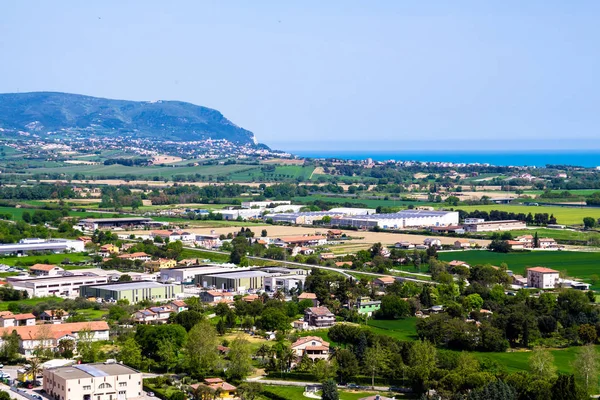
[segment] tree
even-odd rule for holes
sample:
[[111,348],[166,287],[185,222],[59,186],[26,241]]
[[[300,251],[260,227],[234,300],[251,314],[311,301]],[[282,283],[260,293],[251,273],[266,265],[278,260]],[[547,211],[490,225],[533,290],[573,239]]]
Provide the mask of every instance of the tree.
[[536,231],[534,235],[533,242],[533,247],[535,248],[539,248],[539,241],[538,232]]
[[81,358],[82,362],[89,363],[96,362],[98,358],[98,343],[93,341],[94,333],[87,329],[79,331],[78,335],[77,350]]
[[219,341],[216,330],[209,321],[204,320],[200,322],[189,331],[187,341],[184,347],[185,361],[190,373],[194,376],[203,377],[214,369],[219,358],[218,349]]
[[3,361],[11,362],[15,360],[19,357],[18,350],[19,352],[19,347],[20,339],[15,329],[9,334],[6,329],[2,336],[2,345],[0,348],[0,356]]
[[173,322],[182,326],[188,331],[192,329],[197,323],[204,319],[204,315],[194,310],[188,310],[177,313],[173,319]]
[[594,345],[585,345],[579,350],[578,355],[573,364],[576,379],[580,384],[584,391],[589,395],[593,394],[598,384],[598,377],[600,370],[596,351]]
[[259,396],[263,389],[261,383],[257,382],[244,382],[237,387],[237,391],[240,396],[241,400],[254,400]]
[[410,314],[410,307],[407,301],[396,295],[387,295],[382,298],[380,310],[376,314],[376,318],[387,319],[395,319],[405,317]]
[[131,282],[132,280],[131,276],[127,274],[124,274],[119,277],[118,282]]
[[141,347],[133,337],[130,337],[121,345],[119,351],[118,355],[118,359],[125,364],[134,368],[139,368],[142,362]]
[[467,400],[517,400],[518,396],[517,392],[515,388],[500,380],[492,382],[481,388],[472,391],[467,395]]
[[258,322],[259,328],[269,331],[282,331],[284,332],[290,329],[288,316],[281,310],[273,307],[269,307],[264,310]]
[[568,375],[560,374],[551,389],[552,396],[552,400],[577,400],[581,398],[579,391],[576,384],[575,379],[573,375]]
[[312,373],[319,382],[325,382],[335,377],[337,373],[337,366],[334,362],[330,362],[326,360],[320,359],[313,364]]
[[357,375],[359,371],[359,366],[358,361],[355,355],[350,350],[346,349],[340,349],[336,352],[335,357],[338,367],[338,376],[341,383],[346,383],[350,381],[353,377]]
[[29,359],[28,362],[30,366],[29,371],[34,378],[34,380],[41,373],[42,369],[42,360],[36,357]]
[[584,344],[592,344],[596,341],[597,337],[597,333],[595,328],[593,325],[587,324],[583,324],[579,326],[578,331],[579,337]]
[[592,217],[584,217],[583,220],[584,228],[586,229],[590,229],[596,226],[596,220]]
[[532,374],[535,378],[541,379],[548,380],[556,376],[556,368],[554,364],[554,356],[546,349],[538,347],[533,350],[531,355],[529,359],[529,367]]
[[261,233],[261,237],[267,237],[268,235],[268,234],[266,229],[262,229]]
[[384,367],[387,356],[386,352],[378,342],[376,345],[368,348],[365,354],[365,366],[370,370],[372,379],[372,388],[374,388],[374,382],[375,374],[381,371]]
[[418,392],[422,392],[427,386],[436,369],[437,363],[437,352],[435,347],[429,341],[417,341],[412,344],[408,353],[408,364],[410,367],[410,378],[412,389]]
[[75,348],[75,344],[74,340],[70,339],[63,339],[59,341],[57,348],[62,357],[69,359],[73,357],[73,355]]
[[322,386],[322,397],[321,395],[322,400],[339,400],[339,396],[336,383],[334,380],[330,379],[326,381],[325,381]]
[[156,354],[160,360],[160,365],[164,366],[167,373],[174,367],[176,366],[178,359],[177,349],[175,347],[172,341],[164,337],[158,344],[158,348]]
[[242,381],[253,371],[252,360],[252,353],[250,343],[246,340],[238,336],[230,344],[230,350],[228,354],[229,361],[226,373],[228,378],[237,381]]

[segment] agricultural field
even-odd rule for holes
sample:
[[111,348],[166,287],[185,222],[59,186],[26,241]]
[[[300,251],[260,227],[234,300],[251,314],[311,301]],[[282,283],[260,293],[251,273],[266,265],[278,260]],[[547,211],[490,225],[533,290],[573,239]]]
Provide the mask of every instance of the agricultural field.
[[486,264],[499,265],[504,262],[516,274],[524,274],[527,267],[543,266],[561,271],[565,270],[569,276],[583,279],[585,281],[589,282],[590,276],[596,274],[600,275],[600,252],[547,251],[538,251],[507,253],[499,253],[480,250],[472,250],[474,251],[444,252],[439,252],[439,259],[443,261],[461,260],[471,265]]
[[[589,231],[582,231],[567,229],[559,229],[535,228],[534,229],[516,230],[510,232],[513,237],[516,237],[522,235],[532,235],[537,231],[539,238],[552,238],[558,241],[571,241],[583,243],[600,241],[600,232],[591,230]],[[492,236],[495,232],[485,232],[484,235],[488,237]]]
[[592,217],[596,219],[600,219],[600,208],[582,207],[541,206],[531,206],[504,204],[495,204],[493,205],[478,205],[474,206],[460,205],[454,208],[457,210],[472,211],[478,210],[481,211],[487,211],[496,210],[517,213],[533,214],[538,213],[544,213],[553,214],[557,220],[557,223],[567,225],[582,225],[584,217]]

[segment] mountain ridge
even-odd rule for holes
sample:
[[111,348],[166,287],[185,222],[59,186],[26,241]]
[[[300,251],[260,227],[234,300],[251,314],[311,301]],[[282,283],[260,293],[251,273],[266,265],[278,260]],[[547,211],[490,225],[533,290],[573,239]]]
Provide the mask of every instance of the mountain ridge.
[[77,94],[58,92],[27,92],[25,93],[0,93],[0,129],[0,137],[12,132],[45,133],[56,133],[65,134],[81,132],[91,133],[99,136],[106,135],[124,135],[142,138],[179,141],[191,141],[211,139],[223,139],[240,144],[258,144],[254,134],[250,131],[240,127],[225,117],[220,111],[186,102],[174,100],[142,101],[111,99]]

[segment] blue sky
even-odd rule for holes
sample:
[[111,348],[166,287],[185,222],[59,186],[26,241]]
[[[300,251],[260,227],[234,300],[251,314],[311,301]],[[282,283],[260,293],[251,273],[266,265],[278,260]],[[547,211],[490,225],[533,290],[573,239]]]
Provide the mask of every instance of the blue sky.
[[139,100],[181,100],[218,109],[235,123],[253,131],[261,142],[287,150],[494,150],[519,148],[544,149],[600,149],[600,55],[598,40],[600,36],[600,1],[509,1],[493,2],[471,1],[259,1],[58,1],[1,1],[0,6],[0,92],[63,91],[112,98]]

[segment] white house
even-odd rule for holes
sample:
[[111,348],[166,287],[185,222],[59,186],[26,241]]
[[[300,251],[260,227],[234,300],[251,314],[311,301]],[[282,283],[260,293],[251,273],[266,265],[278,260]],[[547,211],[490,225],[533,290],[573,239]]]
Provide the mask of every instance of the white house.
[[551,289],[555,288],[560,281],[559,271],[554,270],[549,268],[541,267],[536,267],[532,268],[527,268],[527,282],[528,286],[543,289]]
[[330,344],[319,337],[313,336],[307,336],[299,339],[291,345],[291,349],[296,357],[298,362],[305,355],[309,358],[314,361],[322,359],[326,361],[329,356],[329,350]]
[[65,271],[63,268],[54,265],[44,264],[35,264],[29,268],[32,275],[38,276],[56,276]]

